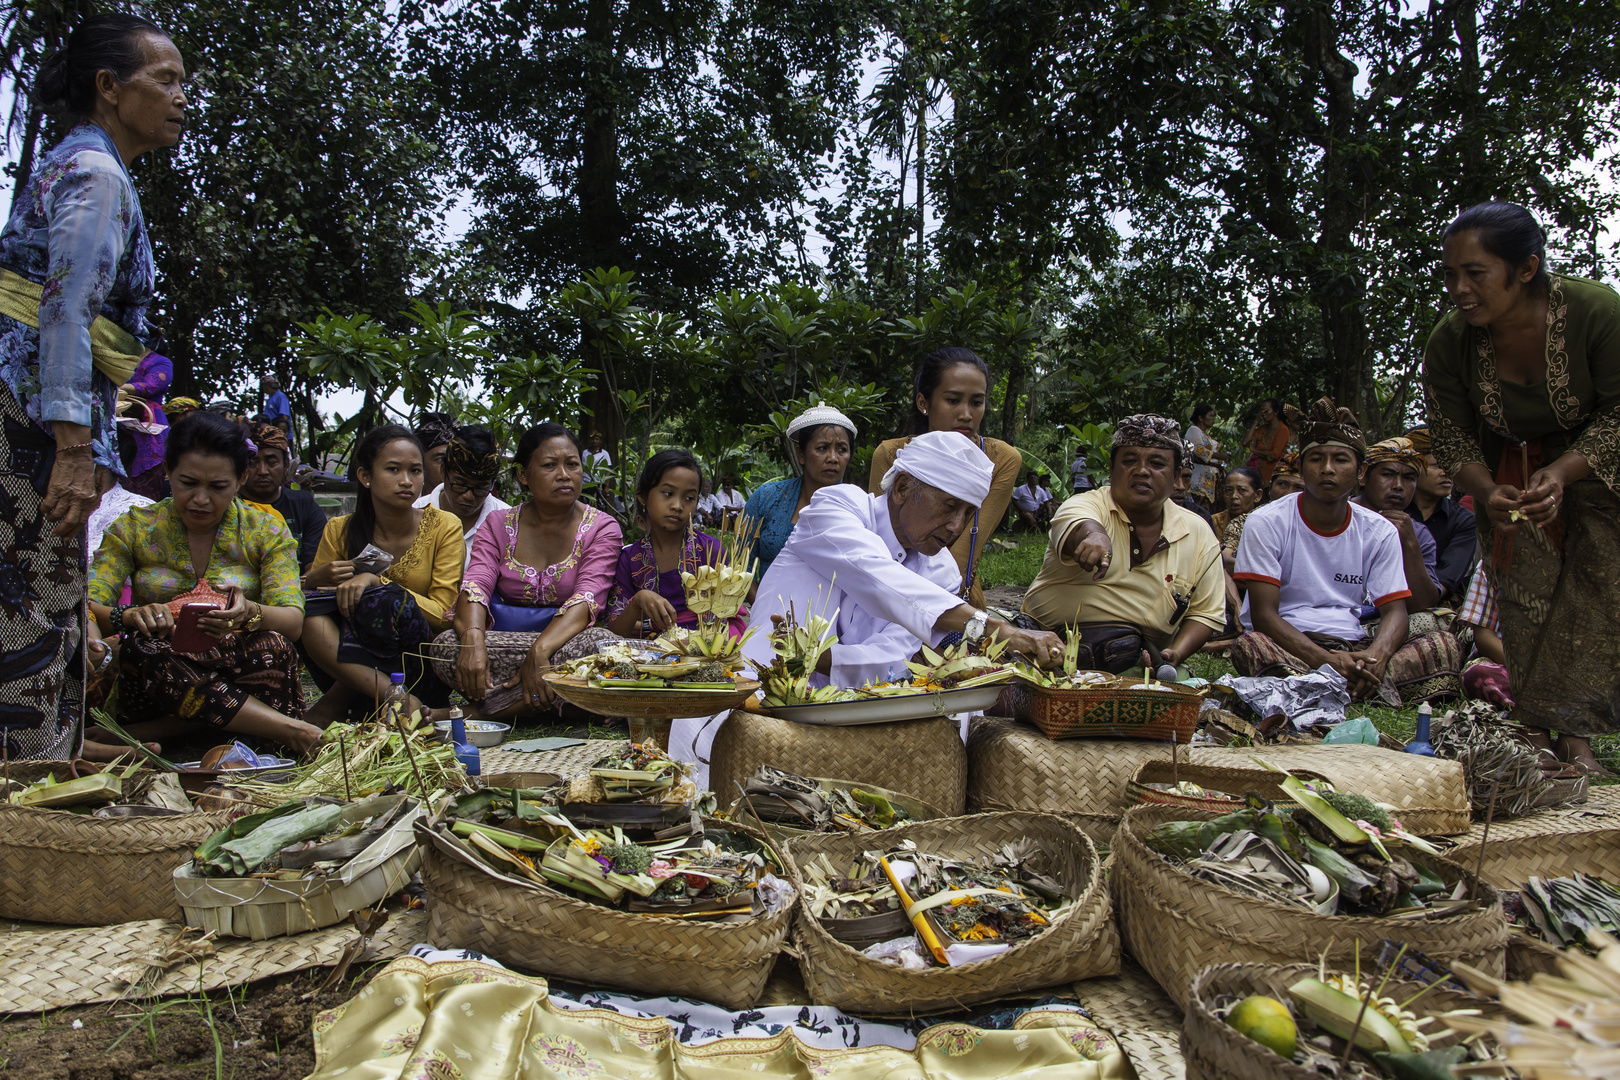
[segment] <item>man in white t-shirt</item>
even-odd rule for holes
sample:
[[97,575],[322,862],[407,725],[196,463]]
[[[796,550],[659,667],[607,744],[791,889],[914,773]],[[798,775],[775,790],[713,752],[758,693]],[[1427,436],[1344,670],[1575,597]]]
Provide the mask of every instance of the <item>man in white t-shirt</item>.
[[[1322,397],[1308,415],[1291,406],[1286,409],[1289,426],[1300,434],[1300,470],[1306,490],[1258,508],[1246,519],[1233,576],[1249,586],[1241,617],[1247,631],[1232,648],[1231,660],[1240,675],[1296,675],[1327,665],[1343,674],[1355,699],[1378,695],[1408,703],[1457,693],[1460,652],[1454,637],[1439,630],[1412,635],[1406,602],[1410,596],[1400,536],[1395,526],[1378,513],[1351,502],[1366,444],[1352,413]],[[1369,639],[1360,619],[1364,602],[1377,609],[1380,620],[1376,636]]]
[[1026,483],[1014,488],[1012,499],[1018,514],[1019,522],[1035,532],[1044,532],[1050,521],[1050,494],[1042,492],[1033,469],[1026,474]]
[[737,487],[738,479],[734,474],[728,473],[722,476],[721,489],[712,496],[711,511],[716,517],[720,525],[724,526],[746,506],[747,498]]

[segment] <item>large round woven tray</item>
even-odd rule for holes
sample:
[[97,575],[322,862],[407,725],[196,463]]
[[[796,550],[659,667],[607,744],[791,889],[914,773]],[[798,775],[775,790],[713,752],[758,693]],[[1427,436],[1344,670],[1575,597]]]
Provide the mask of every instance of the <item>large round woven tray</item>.
[[1378,803],[1393,807],[1392,812],[1411,833],[1427,836],[1447,836],[1468,832],[1471,820],[1463,765],[1447,759],[1409,754],[1376,746],[1357,744],[1322,744],[1255,747],[1238,749],[1195,748],[1191,757],[1196,764],[1257,769],[1251,755],[1303,778],[1318,777],[1330,781],[1338,791],[1361,794]]
[[[0,917],[69,925],[97,926],[147,919],[181,920],[182,914],[172,881],[174,870],[189,862],[196,847],[229,822],[225,815],[198,812],[158,817],[102,818],[54,810],[0,804]],[[9,764],[10,779],[30,784],[50,773],[61,779],[69,775],[67,762],[26,761]]]
[[947,814],[959,814],[964,810],[968,759],[955,721],[942,717],[854,727],[824,727],[801,724],[736,709],[724,723],[714,738],[709,769],[710,786],[722,807],[729,807],[739,798],[738,785],[753,775],[760,765],[770,765],[798,775],[835,776],[889,789],[925,801]]
[[[738,923],[670,918],[631,913],[576,898],[557,889],[496,874],[453,838],[419,823],[417,833],[422,854],[421,877],[429,894],[430,940],[439,947],[471,948],[516,967],[595,985],[618,987],[646,995],[685,995],[737,1010],[757,1003],[791,924],[792,908]],[[734,822],[712,822],[717,827],[747,832]]]
[[[968,807],[974,811],[1033,810],[1090,815],[1109,823],[1103,843],[1112,837],[1112,827],[1128,804],[1128,785],[1137,768],[1148,760],[1164,760],[1167,765],[1172,747],[1139,740],[1050,740],[1029,726],[1003,718],[987,717],[974,721],[968,738]],[[1090,831],[1095,841],[1099,833]]]
[[[1282,965],[1246,963],[1228,963],[1208,967],[1198,974],[1190,987],[1181,1040],[1187,1080],[1322,1080],[1318,1072],[1299,1066],[1233,1030],[1212,1012],[1216,1001],[1225,996],[1265,995],[1287,1002],[1287,989],[1301,978],[1317,976],[1318,968],[1315,964]],[[1430,989],[1413,1008],[1419,1016],[1432,1015],[1456,1009],[1478,1009],[1489,1018],[1505,1016],[1498,1003],[1445,988]],[[1391,978],[1382,994],[1403,1002],[1425,990],[1421,984]],[[1437,1035],[1440,1029],[1436,1026],[1429,1029]]]
[[1377,955],[1385,939],[1399,940],[1441,964],[1461,959],[1498,977],[1504,972],[1508,929],[1497,890],[1476,880],[1471,871],[1451,862],[1406,849],[1403,856],[1438,873],[1449,885],[1464,877],[1485,906],[1448,917],[1424,921],[1363,916],[1326,916],[1246,896],[1185,874],[1148,848],[1143,839],[1155,826],[1168,821],[1209,820],[1213,813],[1167,807],[1137,807],[1125,813],[1112,847],[1111,885],[1126,948],[1174,1000],[1185,1007],[1193,976],[1208,965],[1225,962],[1292,963],[1312,961],[1325,953],[1330,965],[1353,965],[1358,943],[1363,957]]
[[1079,689],[1043,687],[1020,677],[1007,685],[997,711],[1038,727],[1049,739],[1139,739],[1186,744],[1196,731],[1203,696],[1181,687],[1163,690],[1131,690],[1138,680],[1115,678],[1108,686]]
[[753,680],[737,680],[736,690],[611,689],[592,686],[586,681],[558,675],[547,675],[543,678],[561,698],[587,711],[606,716],[669,720],[685,717],[702,716],[740,707],[744,701],[758,690],[760,684]]
[[[1119,941],[1096,849],[1075,823],[1059,815],[1028,812],[1006,812],[924,822],[873,833],[809,835],[789,841],[784,847],[800,896],[795,932],[804,980],[812,1001],[865,1015],[906,1016],[947,1011],[1088,978],[1119,973]],[[851,862],[863,852],[887,850],[903,840],[913,840],[921,851],[948,856],[985,855],[1027,838],[1039,846],[1043,859],[1038,868],[1056,878],[1075,897],[1075,903],[1052,921],[1050,929],[996,957],[960,967],[907,970],[869,958],[832,937],[809,911],[799,867],[825,853],[835,865]]]

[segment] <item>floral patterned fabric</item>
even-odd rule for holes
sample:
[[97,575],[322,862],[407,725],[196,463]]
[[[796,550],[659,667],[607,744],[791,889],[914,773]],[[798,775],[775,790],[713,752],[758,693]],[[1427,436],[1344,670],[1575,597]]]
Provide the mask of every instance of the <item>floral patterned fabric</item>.
[[[371,1080],[522,1080],[533,1078],[683,1077],[687,1080],[733,1080],[746,1076],[859,1080],[987,1080],[1010,1076],[1061,1076],[1069,1080],[1124,1080],[1131,1072],[1119,1045],[1080,1009],[1045,1007],[1025,1011],[1002,1029],[957,1022],[921,1025],[914,1037],[897,1024],[859,1020],[821,1006],[768,1010],[793,1016],[772,1035],[765,1009],[725,1015],[702,1003],[654,999],[645,1003],[618,995],[553,995],[545,979],[525,977],[475,960],[431,962],[407,956],[396,960],[342,1006],[314,1017],[316,1064],[311,1080],[363,1075]],[[702,1038],[703,1020],[712,1017],[718,1038]]]
[[586,506],[575,533],[573,548],[563,560],[540,569],[520,562],[516,554],[523,509],[522,505],[490,514],[476,532],[460,591],[469,601],[489,606],[491,596],[514,606],[567,608],[584,603],[594,623],[608,602],[622,542],[622,531],[616,520],[593,507]]
[[1213,506],[1217,498],[1217,487],[1222,470],[1212,462],[1220,444],[1195,424],[1187,429],[1186,440],[1193,452],[1193,476],[1190,494],[1203,501],[1206,506]]
[[756,489],[749,497],[743,511],[745,517],[759,526],[753,549],[755,580],[762,580],[766,571],[785,545],[795,526],[793,515],[802,492],[802,477],[793,477],[767,483]]
[[[196,587],[199,578],[192,564],[186,530],[170,498],[151,505],[129,509],[107,527],[90,571],[89,598],[105,606],[117,603],[126,579],[132,581],[132,601],[137,604],[166,602]],[[296,544],[280,517],[237,502],[230,503],[219,525],[205,575],[211,585],[222,592],[233,586],[239,587],[248,600],[275,607],[303,608]]]
[[35,423],[59,420],[91,426],[95,460],[122,476],[114,429],[114,384],[92,366],[89,326],[97,316],[105,316],[144,343],[154,337],[146,315],[155,284],[153,258],[139,199],[109,135],[87,122],[76,127],[43,158],[19,195],[0,237],[0,266],[43,286],[38,330],[0,314],[0,377]]

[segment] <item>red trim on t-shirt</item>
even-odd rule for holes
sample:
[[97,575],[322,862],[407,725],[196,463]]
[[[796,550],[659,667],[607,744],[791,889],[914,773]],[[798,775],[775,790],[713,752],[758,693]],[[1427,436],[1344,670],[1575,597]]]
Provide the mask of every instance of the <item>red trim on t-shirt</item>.
[[1324,532],[1315,528],[1304,516],[1302,506],[1303,501],[1302,497],[1296,500],[1296,505],[1301,521],[1314,533],[1323,537],[1335,537],[1342,534],[1351,524],[1352,512],[1348,503],[1346,509],[1346,516],[1342,525],[1330,532]]
[[1412,594],[1410,590],[1401,590],[1376,599],[1372,602],[1374,607],[1381,607],[1388,603],[1398,600],[1410,597]]
[[1255,581],[1259,581],[1271,584],[1280,588],[1282,583],[1279,579],[1256,573],[1251,572],[1233,573],[1234,580]]

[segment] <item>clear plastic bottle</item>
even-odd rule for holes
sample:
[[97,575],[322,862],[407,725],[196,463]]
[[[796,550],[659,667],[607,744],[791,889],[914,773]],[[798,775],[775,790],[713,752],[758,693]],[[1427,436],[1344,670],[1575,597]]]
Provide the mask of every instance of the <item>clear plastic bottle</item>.
[[463,712],[459,707],[453,707],[450,711],[450,741],[454,747],[456,757],[463,767],[468,776],[478,776],[481,768],[479,748],[470,744],[467,740]]
[[409,715],[410,707],[410,697],[404,685],[404,673],[392,673],[390,677],[391,683],[390,687],[383,697],[380,707],[380,721],[386,726],[395,730],[403,730],[405,726],[403,722]]

